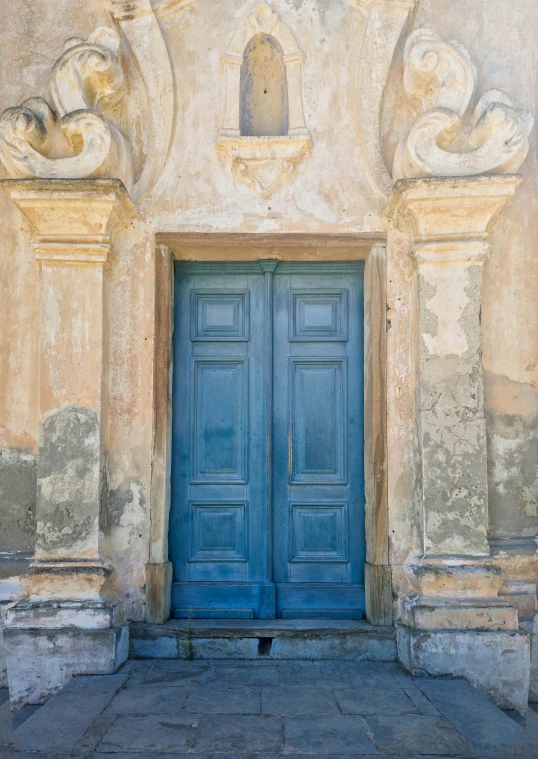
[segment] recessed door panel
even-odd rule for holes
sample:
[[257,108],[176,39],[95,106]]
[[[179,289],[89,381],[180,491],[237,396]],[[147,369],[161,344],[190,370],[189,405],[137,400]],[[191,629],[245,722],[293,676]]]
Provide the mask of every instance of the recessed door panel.
[[195,360],[193,362],[193,374],[194,422],[193,427],[194,479],[198,482],[227,481],[232,482],[246,482],[246,474],[248,455],[247,437],[248,423],[248,359],[234,361],[214,359]]
[[311,483],[343,483],[345,479],[345,442],[346,420],[345,414],[346,382],[345,359],[306,359],[290,358],[290,389],[292,482]]

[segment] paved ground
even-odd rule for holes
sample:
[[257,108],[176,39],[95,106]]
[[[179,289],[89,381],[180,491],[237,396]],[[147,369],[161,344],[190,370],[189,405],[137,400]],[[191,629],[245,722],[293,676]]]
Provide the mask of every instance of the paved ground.
[[18,715],[14,734],[7,728],[5,702],[0,754],[1,759],[57,759],[70,756],[79,759],[235,759],[354,759],[361,756],[401,757],[476,757],[506,759],[538,759],[538,714],[531,710],[526,729],[497,708],[485,697],[463,680],[412,679],[395,664],[339,662],[258,662],[148,660],[128,662],[117,675],[74,678],[64,690],[38,709],[29,709]]

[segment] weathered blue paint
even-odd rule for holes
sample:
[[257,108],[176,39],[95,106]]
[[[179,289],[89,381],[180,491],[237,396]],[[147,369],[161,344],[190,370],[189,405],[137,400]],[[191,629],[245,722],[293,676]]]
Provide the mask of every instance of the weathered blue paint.
[[172,605],[174,616],[255,618],[300,617],[358,618],[364,609],[363,567],[365,558],[363,455],[363,282],[361,264],[298,264],[265,261],[247,264],[176,264],[174,336],[172,509],[170,519],[170,553],[174,568]]

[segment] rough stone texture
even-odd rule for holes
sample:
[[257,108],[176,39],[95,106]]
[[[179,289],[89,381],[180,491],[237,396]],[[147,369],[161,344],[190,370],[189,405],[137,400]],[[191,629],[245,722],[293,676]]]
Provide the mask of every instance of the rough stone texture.
[[39,453],[38,476],[38,523],[37,554],[57,554],[67,557],[76,557],[91,550],[95,539],[100,508],[101,488],[100,474],[101,464],[101,445],[100,422],[94,410],[70,405],[50,414],[43,423]]
[[77,745],[93,722],[114,697],[125,681],[125,676],[115,675],[108,678],[74,678],[67,689],[55,698],[48,701],[43,707],[27,720],[17,732],[16,744],[18,749],[29,750],[70,751]]
[[[518,536],[533,536],[537,533],[538,499],[538,387],[489,372],[485,372],[488,434],[488,471],[490,487],[489,509],[490,533],[493,537]],[[511,509],[506,508],[507,503],[511,503]]]
[[444,718],[419,716],[408,717],[394,716],[371,716],[366,718],[367,724],[374,733],[378,747],[388,753],[399,753],[410,754],[419,753],[442,754],[446,756],[472,756],[474,752],[472,747]]
[[477,555],[486,551],[487,506],[486,432],[481,361],[481,337],[477,329],[481,304],[482,266],[420,265],[418,288],[421,344],[420,349],[421,394],[422,476],[423,498],[430,505],[425,514],[424,535],[424,551],[435,554],[464,554]]
[[114,672],[126,659],[128,654],[128,629],[124,627],[99,630],[24,630],[8,629],[5,633],[8,662],[8,676],[12,706],[16,710],[27,703],[41,703],[52,693],[58,692],[74,674],[106,674]]
[[[132,625],[130,633],[130,655],[139,658],[187,658],[191,655],[198,659],[226,658],[235,659],[293,659],[316,660],[324,659],[357,661],[361,660],[384,661],[395,661],[397,656],[394,629],[387,627],[373,627],[362,621],[294,620],[255,620],[238,622],[234,620],[195,620],[189,625],[178,620],[172,620],[164,626],[144,624]],[[271,638],[270,649],[260,652],[260,638]]]
[[405,668],[414,674],[429,674],[437,676],[454,675],[463,677],[493,698],[501,708],[515,710],[522,714],[526,714],[528,701],[530,645],[529,637],[526,633],[440,631],[432,632],[416,630],[399,625],[397,629],[399,659]]
[[[360,755],[413,758],[438,756],[479,757],[490,759],[525,759],[534,757],[536,734],[529,719],[526,731],[463,680],[414,680],[394,664],[346,663],[262,662],[237,664],[163,661],[159,663],[129,661],[115,676],[77,676],[36,712],[28,712],[23,720],[16,720],[14,756],[62,759],[68,755],[93,759],[137,757],[143,759],[169,754],[180,759],[236,759],[241,756],[270,759],[283,756],[299,759],[353,759]],[[158,667],[179,677],[176,683],[152,680],[152,672]],[[351,698],[352,714],[338,714],[337,702],[343,705],[344,694]],[[1,756],[13,759],[5,745]],[[263,673],[272,675],[272,681],[263,680]]]
[[34,550],[35,536],[36,466],[36,455],[32,449],[14,448],[0,448],[0,555],[4,552],[30,552]]
[[[443,716],[469,741],[478,749],[480,756],[487,757],[504,757],[517,756],[522,752],[525,735],[522,727],[505,715],[501,715],[493,703],[469,684],[460,680],[447,681],[429,680],[415,680],[417,685],[431,702],[435,704]],[[473,712],[474,720],[471,726],[469,719],[469,712]]]

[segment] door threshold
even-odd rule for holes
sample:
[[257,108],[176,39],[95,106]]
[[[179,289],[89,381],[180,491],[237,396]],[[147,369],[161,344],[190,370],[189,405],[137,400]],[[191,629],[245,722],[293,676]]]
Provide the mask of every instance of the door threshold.
[[296,619],[279,619],[269,620],[237,618],[221,619],[171,619],[163,625],[150,625],[165,630],[170,634],[174,631],[178,633],[186,632],[190,629],[192,635],[199,636],[214,635],[218,637],[229,636],[258,637],[260,633],[266,636],[271,634],[282,635],[300,633],[354,632],[367,634],[375,630],[393,630],[393,627],[375,627],[365,620],[359,619],[314,619],[310,618]]
[[201,619],[189,620],[173,619],[164,624],[133,623],[130,627],[130,658],[216,660],[220,659],[243,660],[347,660],[396,661],[396,632],[393,626],[374,626],[364,620],[296,619],[261,620],[255,619]]

